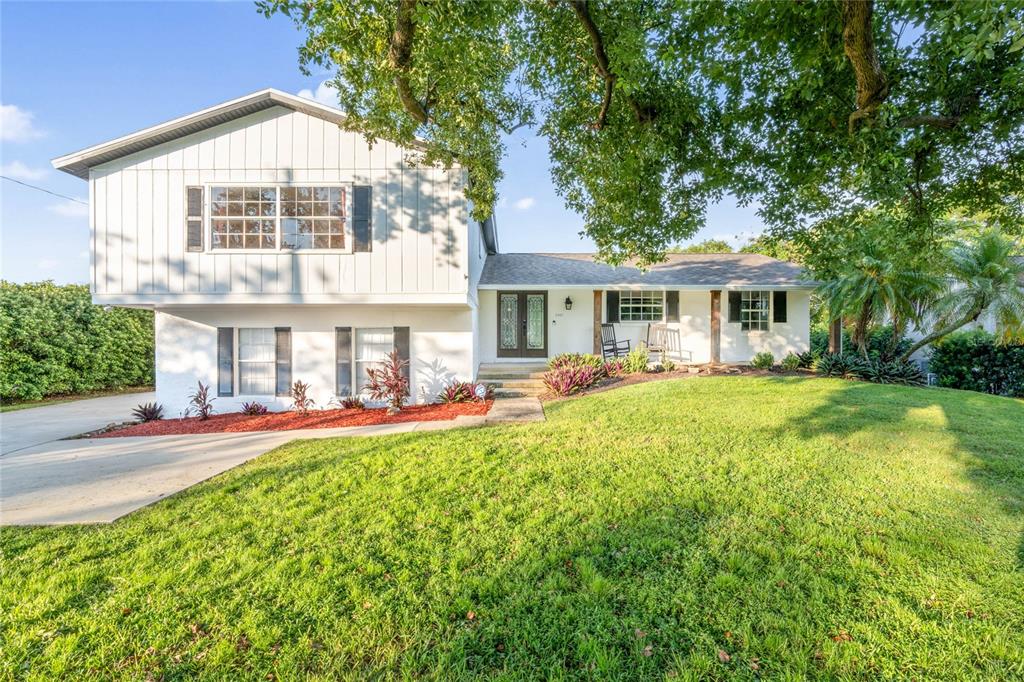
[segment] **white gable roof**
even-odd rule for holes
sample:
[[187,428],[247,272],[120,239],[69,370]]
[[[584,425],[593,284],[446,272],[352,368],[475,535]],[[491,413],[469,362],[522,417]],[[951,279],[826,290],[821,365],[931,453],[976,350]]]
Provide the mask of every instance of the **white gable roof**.
[[86,180],[91,167],[231,121],[272,107],[279,106],[320,118],[342,126],[346,119],[345,114],[339,109],[272,88],[268,88],[152,127],[57,158],[52,161],[54,167]]

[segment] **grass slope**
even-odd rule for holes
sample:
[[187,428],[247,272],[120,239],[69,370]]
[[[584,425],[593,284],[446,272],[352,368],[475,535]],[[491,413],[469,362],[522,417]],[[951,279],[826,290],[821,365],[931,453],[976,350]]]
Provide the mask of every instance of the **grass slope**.
[[58,677],[255,679],[372,676],[735,679],[823,678],[1006,679],[1024,677],[1024,404],[974,393],[879,386],[833,380],[720,378],[645,384],[548,405],[548,423],[365,439],[297,442],[108,527],[3,530],[1,676],[46,679]]

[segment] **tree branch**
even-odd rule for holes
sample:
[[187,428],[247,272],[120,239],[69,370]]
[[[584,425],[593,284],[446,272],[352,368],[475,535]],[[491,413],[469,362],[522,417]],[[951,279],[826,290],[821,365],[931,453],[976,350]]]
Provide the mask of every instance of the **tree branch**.
[[961,122],[961,116],[923,115],[916,115],[902,118],[897,123],[898,126],[904,128],[911,128],[925,126],[946,130],[953,129]]
[[842,0],[842,13],[844,52],[851,64],[857,82],[856,97],[857,109],[848,117],[848,126],[851,133],[855,132],[861,120],[871,121],[889,94],[889,86],[873,41],[872,28],[873,0]]
[[409,115],[420,124],[426,124],[430,119],[428,107],[430,103],[423,103],[414,95],[408,76],[416,25],[413,17],[418,0],[398,0],[397,4],[395,28],[390,41],[388,54],[390,66],[396,70],[395,85],[403,106]]
[[[601,130],[606,124],[612,100],[614,87],[617,76],[612,72],[602,36],[589,11],[588,0],[567,0],[569,4],[586,31],[593,47],[598,74],[603,78],[605,85],[602,103],[594,129]],[[627,102],[633,111],[638,123],[648,123],[656,117],[656,112],[653,108],[640,105],[631,96],[625,95]]]

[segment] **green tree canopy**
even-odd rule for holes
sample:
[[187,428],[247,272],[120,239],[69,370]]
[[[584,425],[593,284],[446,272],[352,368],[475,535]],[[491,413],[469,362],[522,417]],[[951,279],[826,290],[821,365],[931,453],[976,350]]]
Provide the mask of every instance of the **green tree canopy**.
[[670,247],[668,251],[674,253],[709,254],[710,253],[732,253],[734,250],[731,244],[727,241],[720,239],[709,239],[699,242],[685,245]]
[[1020,216],[1024,182],[1024,7],[1021,3],[829,0],[809,3],[781,2],[645,0],[374,0],[328,3],[303,0],[262,0],[261,10],[289,14],[309,36],[300,51],[300,64],[330,68],[351,125],[372,138],[387,137],[407,146],[423,139],[424,162],[460,163],[470,172],[474,218],[483,219],[493,210],[505,135],[521,125],[534,126],[548,142],[555,188],[584,220],[584,229],[611,262],[634,256],[646,263],[658,258],[668,245],[686,240],[704,225],[706,204],[731,191],[743,202],[757,200],[771,233],[787,238],[872,207],[903,217],[900,231],[924,240],[935,238],[935,218],[955,208],[1001,217]]

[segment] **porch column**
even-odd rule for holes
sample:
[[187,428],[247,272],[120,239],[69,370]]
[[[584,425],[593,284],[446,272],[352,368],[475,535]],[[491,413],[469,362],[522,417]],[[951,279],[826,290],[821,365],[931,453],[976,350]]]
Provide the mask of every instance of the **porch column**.
[[711,290],[711,328],[710,351],[710,360],[712,364],[720,364],[721,336],[721,290]]
[[839,353],[841,350],[842,319],[836,319],[829,323],[828,349],[830,353]]
[[601,335],[602,313],[602,290],[593,290],[593,355],[602,355],[602,339]]

